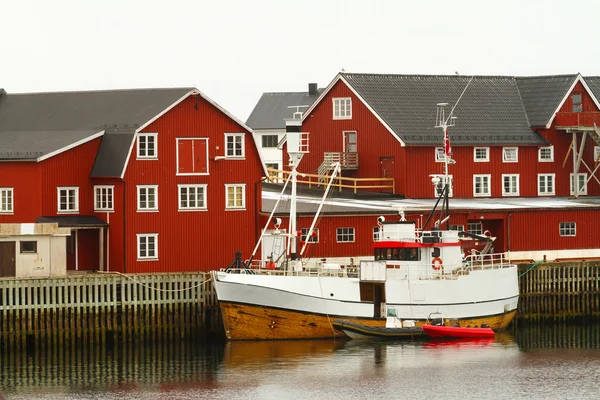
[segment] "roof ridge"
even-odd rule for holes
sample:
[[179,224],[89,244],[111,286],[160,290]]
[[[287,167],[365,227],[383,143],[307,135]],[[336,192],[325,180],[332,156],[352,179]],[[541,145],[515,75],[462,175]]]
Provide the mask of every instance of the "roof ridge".
[[150,90],[160,91],[173,90],[185,90],[190,91],[196,89],[193,87],[160,87],[158,88],[126,88],[108,89],[86,90],[74,90],[58,91],[36,92],[23,92],[7,93],[7,95],[13,96],[32,95],[55,94],[66,94],[89,93],[97,93],[120,92],[147,91]]
[[375,76],[390,77],[413,78],[417,77],[430,78],[457,78],[470,79],[471,77],[478,78],[502,78],[513,79],[516,77],[509,75],[471,75],[433,74],[401,74],[379,73],[351,73],[343,72],[339,75],[346,76]]

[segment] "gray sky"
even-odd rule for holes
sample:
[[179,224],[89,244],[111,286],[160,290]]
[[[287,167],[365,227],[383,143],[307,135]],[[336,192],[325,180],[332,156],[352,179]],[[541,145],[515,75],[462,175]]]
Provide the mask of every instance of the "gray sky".
[[600,76],[600,53],[598,49],[600,1],[508,0],[445,0],[379,0],[256,0],[250,1],[206,0],[0,0],[0,85],[10,93],[21,92],[152,87],[195,86],[245,122],[263,91],[306,91],[308,82],[318,82],[320,87],[326,86],[343,67],[348,72],[427,74],[527,75],[575,73]]

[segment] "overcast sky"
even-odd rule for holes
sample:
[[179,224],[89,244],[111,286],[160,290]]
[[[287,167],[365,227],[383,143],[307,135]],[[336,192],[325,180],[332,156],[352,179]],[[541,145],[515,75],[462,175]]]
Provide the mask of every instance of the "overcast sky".
[[428,74],[529,75],[575,73],[600,76],[599,25],[600,1],[506,0],[486,1],[388,0],[250,0],[246,1],[206,0],[0,0],[0,86],[10,93],[22,92],[126,88],[195,86],[244,122],[264,91],[306,91],[308,82],[318,82],[320,87],[326,86],[342,68],[349,72]]

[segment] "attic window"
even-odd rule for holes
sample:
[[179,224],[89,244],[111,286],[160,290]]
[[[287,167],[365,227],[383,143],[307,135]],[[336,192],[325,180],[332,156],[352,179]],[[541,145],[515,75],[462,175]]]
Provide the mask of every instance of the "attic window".
[[582,98],[582,94],[580,93],[574,93],[571,98],[572,100],[572,112],[581,112],[583,111]]
[[333,98],[333,119],[352,119],[352,100],[349,96],[345,98]]
[[157,133],[141,133],[138,135],[137,146],[137,159],[157,159]]

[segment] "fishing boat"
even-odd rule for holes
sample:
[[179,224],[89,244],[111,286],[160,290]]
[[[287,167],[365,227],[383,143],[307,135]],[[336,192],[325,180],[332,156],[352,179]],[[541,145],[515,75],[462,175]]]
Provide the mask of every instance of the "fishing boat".
[[[407,220],[401,209],[397,221],[387,221],[382,217],[378,217],[379,235],[373,246],[373,257],[350,269],[303,256],[310,240],[301,243],[296,227],[296,194],[297,166],[308,149],[308,134],[302,132],[299,125],[287,131],[287,142],[291,173],[280,198],[284,197],[287,185],[292,184],[288,230],[281,228],[281,220],[274,217],[279,201],[277,201],[251,257],[244,262],[239,251],[230,267],[211,273],[221,310],[226,337],[230,340],[331,338],[345,334],[332,321],[340,320],[364,326],[385,327],[388,316],[404,320],[414,320],[417,327],[426,324],[431,313],[443,313],[446,325],[471,326],[486,324],[494,329],[504,329],[512,320],[517,310],[518,294],[517,267],[503,254],[489,254],[489,245],[481,253],[465,255],[461,249],[461,240],[474,235],[449,229],[448,198],[451,183],[448,177],[448,164],[452,163],[449,152],[448,129],[453,124],[452,111],[447,118],[444,111],[445,104],[439,104],[437,125],[444,133],[446,152],[444,181],[435,176],[431,182],[442,190],[424,225],[417,229],[415,222]],[[276,237],[286,239],[286,248],[279,259],[254,260],[262,239]],[[323,196],[324,200],[340,167],[336,164]],[[306,237],[310,238],[322,206],[322,201]],[[435,217],[438,203],[442,203],[439,218]],[[476,236],[483,241],[491,239]],[[422,229],[431,225],[431,230]]]
[[352,339],[415,339],[425,336],[425,332],[422,328],[414,326],[382,326],[372,326],[341,320],[336,320],[332,322],[333,328],[339,331],[341,331]]
[[424,325],[420,328],[429,336],[435,338],[470,338],[493,337],[495,336],[495,332],[489,327],[464,327]]

